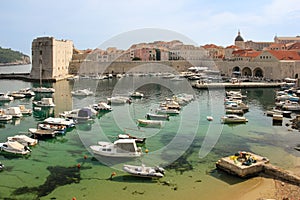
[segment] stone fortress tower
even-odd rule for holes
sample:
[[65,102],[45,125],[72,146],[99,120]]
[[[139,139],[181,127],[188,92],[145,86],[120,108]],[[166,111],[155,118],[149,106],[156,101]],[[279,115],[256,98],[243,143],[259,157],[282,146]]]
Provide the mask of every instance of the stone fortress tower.
[[57,40],[52,37],[40,37],[33,40],[32,45],[32,67],[30,75],[31,79],[41,80],[45,79],[50,80],[57,80],[62,79],[68,74],[69,62],[71,61],[73,53],[73,42],[70,40]]
[[239,47],[241,49],[245,49],[245,44],[244,40],[241,36],[240,31],[238,31],[238,34],[235,39],[235,46]]

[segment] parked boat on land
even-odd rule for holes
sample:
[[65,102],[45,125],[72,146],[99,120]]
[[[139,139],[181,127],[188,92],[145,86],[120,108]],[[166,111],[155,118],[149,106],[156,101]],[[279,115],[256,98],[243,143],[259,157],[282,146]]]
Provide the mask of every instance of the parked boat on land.
[[12,142],[16,141],[25,146],[33,146],[37,144],[38,142],[38,140],[36,139],[31,138],[25,135],[17,135],[13,136],[7,137],[7,140],[11,142]]
[[142,177],[147,178],[160,178],[164,177],[164,169],[161,167],[156,166],[154,167],[146,167],[143,163],[141,166],[129,165],[124,165],[123,168],[124,171],[134,176]]
[[120,140],[116,140],[114,143],[102,141],[98,141],[98,145],[91,145],[90,147],[93,153],[99,155],[108,157],[131,158],[139,157],[142,155],[142,151],[140,147],[137,147],[135,139],[118,139]]
[[1,152],[4,152],[17,155],[26,155],[30,154],[31,151],[29,147],[23,145],[16,141],[6,141],[8,142],[0,143],[0,148]]
[[244,123],[248,122],[248,119],[244,118],[246,117],[237,116],[239,115],[228,114],[230,115],[226,115],[221,118],[223,124],[224,123],[228,124],[231,123]]

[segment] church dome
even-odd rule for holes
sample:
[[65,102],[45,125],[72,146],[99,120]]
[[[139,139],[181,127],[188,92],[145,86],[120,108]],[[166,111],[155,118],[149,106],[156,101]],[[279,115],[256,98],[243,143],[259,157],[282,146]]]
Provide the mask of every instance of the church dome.
[[241,37],[240,32],[239,30],[238,35],[235,39],[235,41],[243,41],[245,40]]

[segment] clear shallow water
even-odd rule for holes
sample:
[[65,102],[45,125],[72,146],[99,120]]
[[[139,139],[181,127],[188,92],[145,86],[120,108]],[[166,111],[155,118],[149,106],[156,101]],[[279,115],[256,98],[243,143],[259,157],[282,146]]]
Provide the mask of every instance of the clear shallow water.
[[[224,113],[223,103],[224,91],[189,90],[180,84],[173,86],[167,82],[162,83],[165,87],[150,83],[139,87],[139,91],[145,93],[146,97],[142,99],[135,99],[131,105],[113,106],[113,112],[107,113],[100,116],[92,123],[79,125],[65,135],[52,140],[40,141],[38,145],[33,148],[31,156],[27,158],[14,158],[1,155],[0,160],[6,165],[6,170],[0,173],[1,179],[5,180],[0,185],[0,198],[21,199],[71,199],[75,197],[79,199],[118,199],[121,195],[127,199],[141,198],[146,199],[177,199],[182,197],[217,199],[219,193],[230,193],[231,186],[245,181],[214,170],[215,163],[220,157],[229,155],[240,150],[248,150],[269,157],[272,163],[291,169],[295,167],[295,161],[300,154],[292,149],[299,142],[299,133],[295,131],[289,132],[285,126],[272,126],[272,119],[264,115],[266,109],[274,106],[274,89],[251,89],[247,90],[250,111],[244,115],[250,120],[247,124],[233,125],[224,125],[220,124],[220,118]],[[52,110],[44,110],[9,124],[0,124],[0,141],[5,141],[7,137],[22,132],[27,132],[28,128],[36,127],[37,122],[49,116],[57,116],[59,112],[82,107],[107,98],[113,93],[120,94],[127,94],[140,84],[150,81],[142,77],[127,77],[120,82],[123,87],[117,85],[117,79],[98,81],[94,80],[66,81],[58,82],[53,85],[56,91],[53,97],[57,106]],[[135,178],[128,175],[120,170],[122,164],[105,160],[93,158],[88,146],[95,143],[99,140],[111,140],[124,131],[133,134],[147,137],[146,144],[143,148],[150,151],[141,158],[129,162],[138,164],[142,162],[150,165],[159,164],[168,164],[166,175],[160,182]],[[170,121],[167,121],[162,129],[136,128],[135,120],[144,117],[147,112],[154,110],[165,97],[171,97],[174,90],[167,88],[174,88],[194,93],[196,100],[184,107],[180,115],[171,117]],[[11,91],[27,87],[32,87],[32,83],[20,81],[0,80],[1,92]],[[96,92],[96,96],[84,98],[72,98],[69,91],[81,88],[90,88]],[[32,108],[32,99],[14,101],[1,108],[21,104],[25,104],[27,108]],[[209,122],[205,119],[207,115],[213,116],[215,121]],[[111,180],[107,180],[113,171],[118,174]],[[199,152],[202,147],[202,152],[204,157],[199,158]],[[81,169],[77,169],[77,163],[81,163]],[[104,160],[110,167],[103,165]],[[36,99],[42,98],[37,95]]]

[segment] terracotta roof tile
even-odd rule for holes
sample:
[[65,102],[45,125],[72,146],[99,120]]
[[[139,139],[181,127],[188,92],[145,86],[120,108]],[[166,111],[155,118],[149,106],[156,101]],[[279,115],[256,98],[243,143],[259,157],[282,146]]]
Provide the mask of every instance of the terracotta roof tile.
[[300,60],[300,54],[299,56],[298,52],[294,51],[289,51],[281,50],[283,51],[278,50],[280,51],[270,50],[266,50],[278,59],[281,60]]

